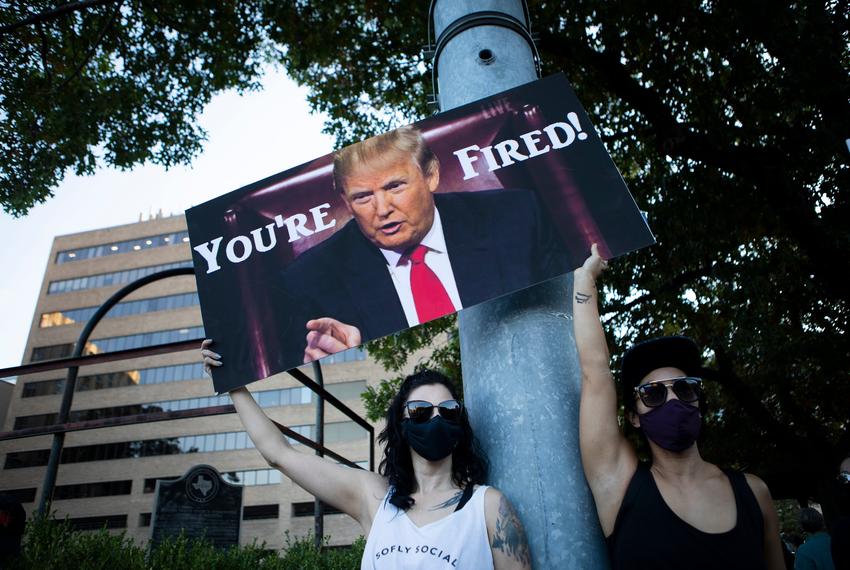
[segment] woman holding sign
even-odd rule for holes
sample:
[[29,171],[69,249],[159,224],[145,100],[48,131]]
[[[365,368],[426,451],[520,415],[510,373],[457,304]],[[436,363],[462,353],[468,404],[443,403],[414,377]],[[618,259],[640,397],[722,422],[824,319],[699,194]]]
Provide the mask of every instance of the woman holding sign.
[[[385,427],[378,439],[386,446],[378,474],[345,466],[293,448],[244,387],[231,391],[230,395],[248,435],[267,462],[314,496],[346,513],[359,522],[367,538],[361,569],[410,569],[442,567],[486,569],[531,569],[529,550],[522,526],[511,504],[498,490],[482,484],[486,476],[486,465],[478,449],[466,414],[452,383],[440,373],[426,370],[407,377],[388,408]],[[202,355],[206,370],[222,365],[219,355],[210,350],[211,339],[202,343]]]
[[639,462],[635,450],[618,427],[616,390],[609,366],[609,356],[596,302],[596,278],[608,267],[593,244],[591,257],[574,274],[574,329],[582,371],[582,391],[580,413],[580,442],[583,465],[608,547],[614,569],[714,568],[783,570],[777,517],[767,486],[756,476],[723,470],[701,458],[696,442],[705,408],[700,378],[701,362],[699,348],[686,337],[662,337],[636,345],[625,354],[622,365],[623,401],[627,420],[646,437],[652,458],[648,464]]

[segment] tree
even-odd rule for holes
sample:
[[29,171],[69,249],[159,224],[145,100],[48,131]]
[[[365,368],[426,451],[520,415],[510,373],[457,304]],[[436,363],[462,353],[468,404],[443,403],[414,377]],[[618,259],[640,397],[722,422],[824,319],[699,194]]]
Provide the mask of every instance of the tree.
[[156,2],[141,0],[84,0],[53,9],[54,2],[42,1],[4,3],[0,9],[0,114],[3,124],[0,136],[0,202],[6,212],[18,217],[49,196],[66,173],[92,174],[100,163],[126,170],[147,161],[168,167],[180,163],[187,163],[200,152],[205,133],[196,124],[197,116],[216,91],[233,88],[243,91],[256,88],[268,44],[256,22],[256,9],[238,2]]
[[[657,236],[659,244],[618,260],[604,282],[610,343],[620,349],[643,337],[683,331],[705,347],[710,366],[706,374],[712,412],[703,451],[713,461],[745,468],[765,478],[776,496],[819,501],[829,508],[829,482],[841,453],[850,448],[847,405],[850,389],[845,370],[850,358],[848,260],[850,237],[846,138],[850,135],[847,7],[836,1],[773,2],[713,0],[670,2],[579,0],[568,2],[529,1],[545,73],[565,71]],[[423,3],[371,1],[209,3],[185,0],[162,7],[140,0],[108,2],[34,26],[2,32],[4,63],[0,78],[3,112],[13,120],[2,133],[3,171],[0,189],[6,210],[22,213],[33,196],[20,195],[20,188],[50,189],[68,168],[90,172],[100,148],[102,161],[127,167],[149,159],[169,164],[191,158],[201,140],[190,120],[212,92],[232,86],[253,88],[263,57],[281,62],[293,78],[311,89],[311,107],[329,114],[327,129],[343,144],[424,116],[431,72],[420,51],[426,39],[427,8]],[[435,363],[459,375],[450,319],[374,343],[371,348],[392,370],[433,339],[445,344]],[[4,9],[2,23],[21,20],[25,8]],[[57,94],[26,99],[27,92],[50,89],[61,84]],[[389,390],[376,391],[371,404],[378,410]],[[143,80],[128,79],[125,60]],[[23,55],[8,56],[14,45]]]
[[[618,260],[604,284],[611,346],[621,347],[648,336],[684,332],[705,347],[710,363],[706,375],[712,406],[704,449],[710,459],[762,474],[777,496],[820,501],[829,509],[829,483],[840,455],[850,444],[847,405],[850,389],[844,370],[850,353],[846,246],[850,246],[846,136],[850,133],[847,13],[837,2],[737,3],[719,1],[666,3],[581,1],[568,3],[530,2],[545,73],[564,70],[587,108],[641,207],[647,210],[659,245]],[[287,70],[313,90],[312,104],[335,117],[328,126],[342,144],[388,126],[394,113],[404,119],[421,117],[430,77],[419,53],[427,22],[424,8],[351,1],[344,7],[305,9],[311,21],[332,21],[334,48],[286,27],[276,30],[275,38],[288,46]],[[396,371],[401,359],[446,332],[446,322],[428,331],[415,330],[371,347]],[[379,411],[391,389],[371,394],[372,413]],[[376,122],[374,111],[393,110]]]

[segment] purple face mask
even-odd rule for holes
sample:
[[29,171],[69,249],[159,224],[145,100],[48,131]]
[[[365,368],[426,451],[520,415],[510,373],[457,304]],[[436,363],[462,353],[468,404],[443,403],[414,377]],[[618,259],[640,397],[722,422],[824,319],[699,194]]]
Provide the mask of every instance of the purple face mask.
[[682,402],[677,399],[673,399],[639,416],[641,429],[648,438],[661,447],[671,452],[680,452],[692,446],[699,435],[701,426],[701,416],[698,408],[690,404]]

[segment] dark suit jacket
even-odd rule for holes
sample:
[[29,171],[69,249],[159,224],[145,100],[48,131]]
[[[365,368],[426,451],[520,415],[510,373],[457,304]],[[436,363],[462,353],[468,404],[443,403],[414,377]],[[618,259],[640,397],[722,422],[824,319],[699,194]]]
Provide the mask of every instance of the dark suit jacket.
[[[532,192],[521,190],[494,190],[489,191],[434,194],[435,204],[440,213],[443,231],[462,305],[467,307],[571,271],[580,264],[570,259]],[[364,237],[353,219],[340,230],[319,245],[305,252],[282,273],[280,279],[281,322],[287,329],[283,337],[288,343],[295,338],[300,343],[297,350],[286,347],[288,365],[300,363],[305,345],[306,321],[313,318],[330,317],[359,328],[364,342],[409,327],[381,252]]]

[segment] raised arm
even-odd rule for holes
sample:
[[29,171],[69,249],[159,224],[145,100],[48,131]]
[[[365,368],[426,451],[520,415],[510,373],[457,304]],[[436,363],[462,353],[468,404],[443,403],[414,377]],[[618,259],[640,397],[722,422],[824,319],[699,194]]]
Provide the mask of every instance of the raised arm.
[[[356,519],[367,533],[371,525],[371,519],[387,488],[385,480],[374,472],[350,468],[312,454],[304,453],[293,448],[277,427],[266,415],[245,387],[231,391],[230,395],[242,423],[256,448],[269,464],[280,471],[305,490]],[[212,341],[208,339],[202,342],[202,356],[206,370],[223,365],[219,356],[210,349]]]
[[601,524],[606,536],[612,532],[614,523],[627,486],[637,466],[636,454],[620,429],[617,418],[617,397],[609,362],[610,358],[598,310],[596,278],[607,268],[607,262],[599,256],[597,245],[593,243],[591,256],[574,272],[573,313],[574,331],[582,373],[582,389],[580,407],[580,446],[584,471],[595,500]]

